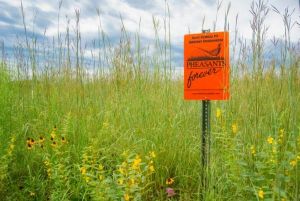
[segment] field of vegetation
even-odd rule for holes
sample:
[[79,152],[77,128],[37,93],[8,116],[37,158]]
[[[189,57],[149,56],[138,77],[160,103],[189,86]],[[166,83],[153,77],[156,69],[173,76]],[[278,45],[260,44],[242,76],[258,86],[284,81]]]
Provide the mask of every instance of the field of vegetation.
[[[138,36],[130,37],[123,26],[120,42],[116,47],[109,46],[104,32],[99,32],[99,41],[108,53],[95,58],[99,61],[91,73],[82,63],[80,40],[80,30],[77,26],[73,37],[67,30],[66,41],[58,34],[57,43],[52,45],[58,47],[56,58],[59,67],[50,62],[44,62],[42,69],[38,63],[40,57],[48,58],[47,51],[41,56],[37,54],[36,41],[26,37],[26,42],[16,47],[19,56],[15,56],[14,65],[2,58],[0,65],[0,200],[98,200],[102,201],[117,200],[129,201],[176,200],[219,200],[248,201],[253,200],[296,201],[300,200],[300,85],[299,52],[293,48],[288,34],[291,27],[289,23],[291,13],[287,10],[282,15],[285,22],[286,37],[279,41],[273,40],[274,49],[281,40],[283,44],[280,57],[266,61],[263,55],[264,51],[265,35],[263,20],[269,7],[260,1],[253,5],[253,36],[250,46],[237,38],[232,40],[232,44],[240,42],[239,50],[235,50],[236,58],[231,67],[230,101],[212,101],[209,182],[205,192],[201,185],[202,168],[201,163],[201,101],[184,101],[183,96],[183,77],[174,76],[171,61],[171,47],[168,41],[157,38],[155,45],[157,54],[151,55],[144,52]],[[155,31],[158,26],[154,17],[153,22]],[[79,12],[76,21],[80,23]],[[100,66],[101,61],[108,67]]]

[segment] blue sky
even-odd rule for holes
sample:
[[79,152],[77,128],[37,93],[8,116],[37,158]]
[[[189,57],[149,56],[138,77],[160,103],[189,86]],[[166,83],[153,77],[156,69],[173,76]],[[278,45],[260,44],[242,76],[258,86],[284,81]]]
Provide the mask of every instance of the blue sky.
[[[163,25],[163,21],[166,9],[164,0],[81,0],[64,0],[61,7],[59,28],[63,35],[66,30],[67,23],[66,16],[71,20],[70,25],[74,28],[75,18],[75,9],[79,9],[81,14],[80,25],[82,36],[87,42],[97,38],[99,19],[95,8],[99,8],[101,13],[101,21],[104,31],[111,37],[112,41],[118,41],[121,25],[120,14],[122,17],[126,28],[129,33],[136,33],[139,29],[139,23],[143,44],[152,43],[155,37],[152,20],[153,15],[160,23],[160,37],[164,38]],[[217,0],[168,0],[170,11],[171,35],[171,41],[174,48],[174,57],[181,58],[182,51],[183,35],[189,32],[201,32],[201,26],[203,17],[205,16],[205,28],[211,29],[216,15]],[[41,37],[45,33],[46,37],[51,38],[57,36],[59,0],[50,1],[42,0],[23,0],[23,3],[26,16],[26,23],[28,27],[28,32],[35,32],[37,36]],[[16,43],[17,39],[24,37],[20,4],[21,0],[0,0],[0,40],[4,41],[7,48],[11,47]],[[239,30],[239,36],[249,39],[251,38],[250,19],[251,15],[249,11],[252,0],[232,0],[229,18],[230,24],[230,31],[233,36],[235,17],[238,13],[239,17],[238,26]],[[279,38],[283,36],[284,32],[283,23],[279,15],[271,11],[265,23],[269,25],[268,38],[275,36]],[[295,9],[292,19],[300,21],[299,0],[269,0],[269,5],[274,5],[279,11],[283,12],[284,8]],[[216,31],[222,31],[223,27],[223,15],[230,0],[223,0],[221,9],[219,13]],[[296,25],[293,29],[291,36],[292,41],[299,42],[300,28]]]

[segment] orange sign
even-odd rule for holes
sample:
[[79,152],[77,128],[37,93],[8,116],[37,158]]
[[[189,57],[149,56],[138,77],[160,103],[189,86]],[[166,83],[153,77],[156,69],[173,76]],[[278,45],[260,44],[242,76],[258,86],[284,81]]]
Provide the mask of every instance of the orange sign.
[[193,34],[185,35],[184,38],[184,98],[188,100],[227,100],[229,97],[229,32],[211,32],[209,33]]

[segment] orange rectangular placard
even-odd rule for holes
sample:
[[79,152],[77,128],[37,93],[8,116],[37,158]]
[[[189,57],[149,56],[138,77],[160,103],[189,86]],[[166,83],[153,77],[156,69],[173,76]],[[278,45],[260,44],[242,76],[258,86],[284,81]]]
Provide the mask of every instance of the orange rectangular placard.
[[184,98],[187,100],[229,100],[229,69],[230,68],[229,61],[229,32],[211,32],[209,33],[193,34],[185,35],[184,38]]

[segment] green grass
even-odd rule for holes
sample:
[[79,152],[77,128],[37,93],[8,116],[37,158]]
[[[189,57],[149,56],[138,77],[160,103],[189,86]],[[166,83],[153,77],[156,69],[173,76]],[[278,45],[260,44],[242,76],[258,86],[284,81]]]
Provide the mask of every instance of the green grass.
[[[6,200],[45,200],[49,197],[53,200],[87,200],[91,197],[97,199],[94,192],[101,189],[89,184],[81,177],[80,168],[84,166],[81,156],[89,149],[88,155],[95,158],[87,166],[92,171],[93,164],[105,164],[105,177],[112,179],[105,191],[111,188],[116,200],[123,196],[116,183],[116,173],[123,160],[122,155],[124,151],[144,157],[152,150],[157,154],[154,162],[155,172],[146,178],[147,183],[137,189],[142,200],[167,200],[165,191],[167,178],[175,178],[173,186],[177,194],[172,200],[199,200],[199,196],[202,192],[200,178],[201,174],[200,153],[200,101],[183,101],[183,80],[164,79],[163,77],[147,73],[138,77],[124,74],[118,79],[113,74],[80,83],[66,75],[46,77],[42,75],[35,81],[29,80],[12,80],[4,65],[1,69],[1,113],[0,117],[1,149],[1,182],[0,195]],[[259,189],[263,189],[265,200],[279,200],[283,198],[296,201],[299,197],[299,146],[300,141],[299,120],[300,108],[298,103],[300,98],[299,77],[298,67],[294,65],[283,74],[277,75],[271,71],[262,76],[258,75],[251,75],[240,78],[233,76],[231,83],[231,97],[229,101],[212,101],[212,110],[211,155],[209,187],[205,195],[208,200],[256,200]],[[59,136],[64,136],[69,143],[55,148],[51,146],[50,134],[54,126],[57,126],[56,137],[59,144]],[[28,150],[26,142],[28,137],[38,140],[39,136],[45,137],[45,148],[41,149],[38,144],[33,145],[33,149]],[[47,177],[47,168],[43,163],[48,158],[51,162],[56,176],[52,178]],[[11,143],[15,145],[11,155],[7,153]],[[221,109],[221,115],[218,119],[215,114],[217,108]],[[233,133],[232,124],[237,124],[237,132]],[[274,138],[273,145],[267,142],[268,137]],[[10,142],[11,135],[16,137],[16,142]],[[291,165],[292,160],[296,160],[296,166]],[[284,129],[282,136],[280,138],[280,129]],[[255,148],[255,154],[250,153]]]

